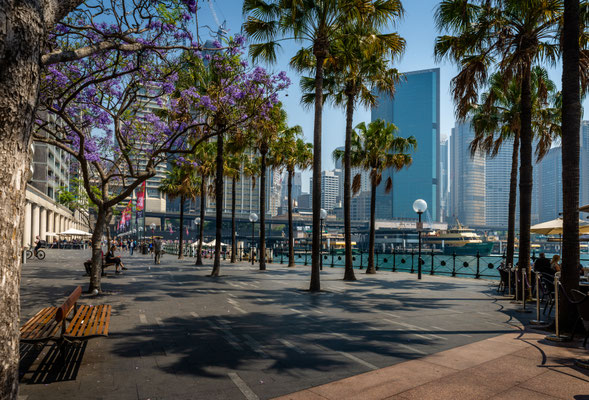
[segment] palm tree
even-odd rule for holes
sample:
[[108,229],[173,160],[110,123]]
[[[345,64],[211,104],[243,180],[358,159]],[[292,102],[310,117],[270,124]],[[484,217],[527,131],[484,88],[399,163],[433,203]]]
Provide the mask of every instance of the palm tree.
[[259,154],[260,198],[259,196],[260,227],[259,270],[266,270],[265,238],[266,200],[266,174],[268,166],[268,158],[270,155],[271,145],[278,140],[278,135],[280,131],[284,129],[286,122],[286,113],[283,109],[281,103],[277,103],[271,110],[267,119],[260,119],[253,122],[250,130],[251,136],[251,143],[253,147]]
[[191,166],[180,164],[176,164],[171,170],[166,173],[166,177],[162,180],[159,187],[159,191],[167,195],[168,199],[180,198],[180,217],[179,240],[179,252],[178,259],[183,259],[183,238],[184,216],[185,201],[188,199],[195,199],[198,193],[200,184],[199,180]]
[[203,265],[202,260],[202,246],[204,235],[205,216],[207,192],[207,186],[208,180],[213,176],[215,169],[215,153],[216,147],[215,143],[209,142],[202,142],[196,149],[194,155],[197,165],[195,169],[200,178],[200,186],[199,190],[200,198],[200,220],[197,253],[197,257],[195,265]]
[[287,173],[288,203],[288,250],[289,258],[288,267],[295,267],[294,246],[293,211],[292,189],[294,176],[296,168],[304,170],[311,167],[313,159],[313,152],[311,143],[305,143],[302,137],[302,128],[298,125],[285,129],[281,132],[273,150],[274,158],[271,163],[276,167],[285,168]]
[[446,58],[458,63],[460,70],[458,74],[452,81],[453,96],[457,107],[457,118],[464,120],[477,100],[480,88],[486,83],[490,68],[496,65],[508,81],[515,77],[521,85],[520,116],[521,123],[520,134],[520,225],[519,266],[525,270],[530,271],[530,237],[532,182],[532,153],[533,125],[531,83],[532,67],[542,62],[555,63],[561,51],[557,39],[559,26],[562,16],[562,1],[526,0],[445,0],[440,3],[435,16],[438,28],[449,33],[436,39],[435,52],[438,59]]
[[[512,160],[508,208],[508,229],[506,259],[506,265],[513,265],[514,251],[517,186],[517,175],[520,129],[520,113],[521,87],[516,79],[506,82],[505,77],[500,73],[495,73],[490,77],[488,90],[481,96],[482,102],[471,109],[472,125],[476,135],[470,145],[471,155],[474,156],[477,151],[482,151],[491,157],[495,157],[505,142],[513,140]],[[549,79],[547,71],[541,67],[537,66],[532,69],[532,80],[531,84],[532,100],[533,130],[537,140],[536,153],[538,163],[551,147],[553,138],[560,135],[558,97],[554,83]]]
[[[381,183],[383,171],[390,168],[397,170],[407,167],[412,163],[412,156],[406,153],[417,148],[417,143],[414,137],[405,138],[396,136],[397,127],[380,119],[371,122],[368,126],[363,122],[357,125],[351,139],[351,165],[370,172],[371,186],[370,223],[368,265],[366,273],[371,274],[376,273],[374,262],[375,232],[375,210],[376,188]],[[354,182],[352,186],[354,192],[359,191],[361,175],[359,174],[354,177]],[[344,155],[340,149],[333,152],[334,159],[341,159]],[[390,177],[386,181],[385,191],[389,192],[392,187],[392,181]]]
[[391,15],[391,4],[396,4],[398,0],[326,0],[322,1],[302,0],[244,0],[243,12],[248,16],[243,28],[253,42],[257,42],[250,47],[250,54],[254,60],[261,58],[274,63],[277,58],[277,50],[280,46],[280,41],[290,39],[308,45],[301,50],[310,52],[315,59],[315,93],[313,145],[314,150],[313,171],[313,185],[312,192],[316,194],[313,198],[313,224],[312,269],[310,287],[310,291],[320,291],[320,237],[316,233],[320,231],[321,183],[320,177],[321,169],[321,135],[323,96],[323,79],[324,63],[327,57],[330,44],[341,28],[352,20],[364,18],[370,11],[375,14],[374,19],[379,27],[387,24]]
[[[343,157],[344,171],[344,223],[345,261],[344,280],[351,281],[355,280],[352,258],[351,227],[351,165],[350,150],[354,111],[357,105],[372,107],[377,104],[377,94],[393,96],[400,75],[397,70],[389,67],[389,63],[404,52],[406,41],[396,33],[381,34],[373,27],[371,17],[346,25],[341,31],[339,36],[332,43],[326,63],[326,76],[324,84],[324,98],[346,109],[345,149]],[[303,103],[310,104],[314,101],[314,78],[305,77],[300,81],[303,92]],[[300,70],[308,70],[314,66],[311,58],[300,52],[295,60]],[[400,18],[403,14],[402,3],[396,2],[396,17]]]
[[[581,91],[585,94],[588,88],[587,75],[589,64],[589,51],[587,50],[589,17],[589,5],[586,1],[568,0],[564,2],[564,13],[561,43],[563,54],[562,95],[562,175],[563,197],[563,235],[562,244],[563,256],[561,272],[561,281],[566,292],[570,294],[572,289],[578,289],[579,281],[578,267],[580,254],[578,230],[579,212],[579,138],[581,111],[581,102],[580,95]],[[563,301],[559,314],[562,318],[563,326],[572,326],[576,312],[573,306]],[[579,49],[582,42],[583,49]]]

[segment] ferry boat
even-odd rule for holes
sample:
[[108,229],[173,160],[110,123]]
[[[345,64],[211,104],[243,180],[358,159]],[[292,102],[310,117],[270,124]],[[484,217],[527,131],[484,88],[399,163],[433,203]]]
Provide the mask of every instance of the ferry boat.
[[444,231],[426,235],[423,242],[433,245],[441,245],[444,255],[476,255],[478,251],[481,256],[489,256],[495,243],[483,241],[481,237],[471,229],[462,226],[457,219],[457,226]]

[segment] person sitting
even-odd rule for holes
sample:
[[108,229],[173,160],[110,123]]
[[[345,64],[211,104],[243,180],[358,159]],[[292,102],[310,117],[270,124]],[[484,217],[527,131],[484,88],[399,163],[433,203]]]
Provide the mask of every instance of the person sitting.
[[552,275],[553,275],[561,270],[559,260],[560,262],[560,256],[558,255],[554,255],[550,263],[550,266],[553,272],[552,271]]
[[121,271],[120,269],[127,270],[127,269],[124,265],[119,257],[116,257],[114,253],[116,249],[116,245],[112,245],[110,249],[105,258],[106,263],[114,263],[115,265],[115,273],[120,275]]
[[539,255],[539,258],[535,261],[534,266],[534,271],[543,274],[554,275],[554,271],[551,267],[551,262],[545,257],[545,253],[541,252]]

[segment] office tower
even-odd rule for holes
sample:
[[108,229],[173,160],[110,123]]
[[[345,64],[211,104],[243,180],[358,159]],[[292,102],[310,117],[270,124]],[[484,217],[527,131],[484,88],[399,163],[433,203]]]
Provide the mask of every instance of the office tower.
[[[486,156],[486,180],[485,184],[486,190],[485,200],[486,226],[490,228],[494,228],[498,230],[504,230],[508,222],[508,212],[510,183],[513,152],[513,140],[505,140],[502,145],[499,151],[495,157]],[[516,222],[519,217],[519,206],[516,206]]]
[[453,224],[456,217],[463,225],[480,227],[486,225],[485,202],[486,188],[485,155],[478,153],[471,157],[469,146],[474,137],[474,132],[469,121],[461,123],[457,122],[450,139],[451,163],[450,176],[452,199],[452,214],[448,220]]
[[[352,197],[356,196],[363,192],[370,192],[371,185],[369,173],[370,172],[358,167],[351,167],[351,177],[352,183],[355,175],[360,175],[361,182],[360,189],[356,195],[352,194]],[[343,205],[344,177],[344,172],[343,159],[341,160],[335,160],[335,169],[341,171],[340,176],[340,200]],[[342,146],[337,148],[337,150],[345,151],[345,147]]]
[[417,150],[412,153],[413,163],[408,168],[395,172],[391,169],[384,172],[382,182],[385,182],[388,177],[392,177],[393,183],[392,193],[386,194],[384,184],[380,185],[377,191],[377,200],[376,217],[380,219],[403,218],[417,218],[412,206],[413,202],[420,197],[428,203],[428,212],[434,221],[440,220],[440,188],[438,184],[440,177],[439,149],[440,137],[440,72],[439,68],[425,70],[405,73],[404,78],[397,85],[394,97],[379,94],[377,106],[372,109],[371,120],[381,119],[395,124],[398,129],[398,135],[402,137],[414,136],[417,141]]
[[448,217],[448,203],[449,199],[448,170],[449,166],[448,162],[449,148],[449,139],[446,137],[442,137],[440,144],[440,180],[439,184],[440,188],[440,222],[446,222]]
[[553,147],[538,164],[534,165],[534,185],[536,189],[537,221],[533,222],[545,222],[557,218],[562,210],[562,156],[561,147]]
[[[327,211],[332,211],[336,205],[339,194],[339,188],[340,176],[336,172],[336,170],[332,170],[328,171],[321,171],[321,186],[322,190],[321,197],[321,207]],[[310,179],[310,187],[312,187],[312,176]],[[312,200],[312,193],[311,195],[311,202]]]

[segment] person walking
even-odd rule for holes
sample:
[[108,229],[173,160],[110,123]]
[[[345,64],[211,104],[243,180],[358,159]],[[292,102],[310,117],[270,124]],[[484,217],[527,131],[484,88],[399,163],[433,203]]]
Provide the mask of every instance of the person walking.
[[162,251],[162,243],[160,238],[158,237],[154,239],[154,244],[153,246],[155,255],[154,260],[154,264],[160,264],[161,255]]

